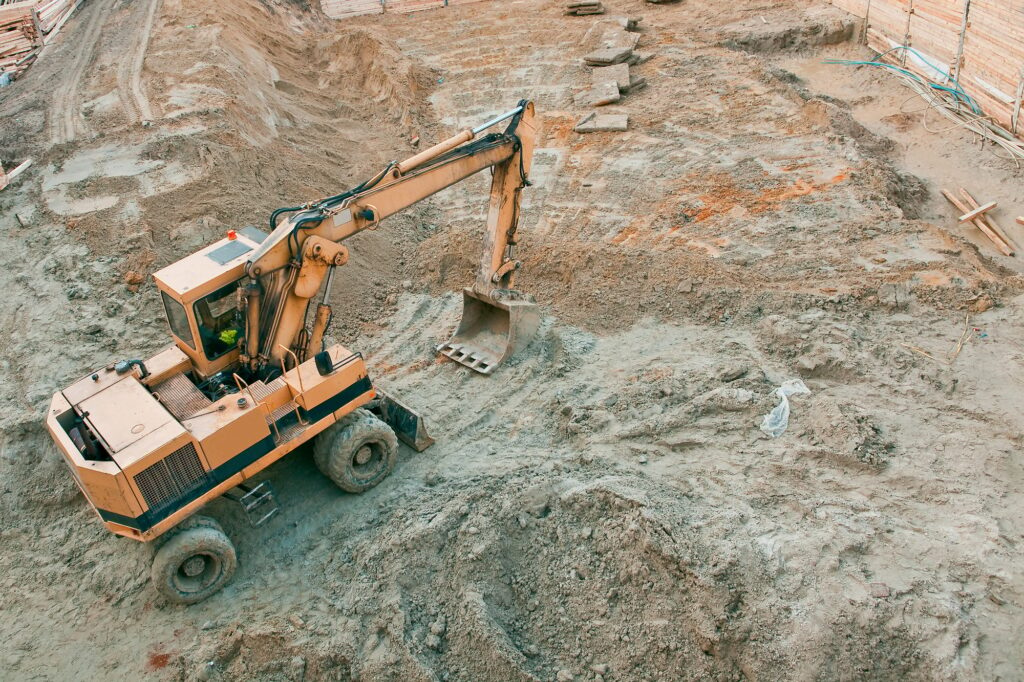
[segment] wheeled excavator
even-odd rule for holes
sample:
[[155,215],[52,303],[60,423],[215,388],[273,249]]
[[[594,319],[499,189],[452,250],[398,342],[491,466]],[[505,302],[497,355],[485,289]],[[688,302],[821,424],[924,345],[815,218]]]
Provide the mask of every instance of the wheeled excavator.
[[[157,591],[171,602],[191,604],[209,597],[230,581],[238,563],[232,543],[216,520],[196,513],[222,495],[238,501],[255,525],[271,518],[279,508],[269,479],[250,487],[247,482],[277,460],[313,439],[315,464],[344,491],[359,493],[378,485],[395,467],[399,438],[418,451],[432,444],[419,414],[372,383],[362,354],[324,341],[333,313],[329,300],[334,272],[350,258],[344,240],[362,231],[377,229],[386,218],[474,174],[491,169],[492,181],[482,257],[476,281],[464,290],[463,316],[451,339],[437,347],[439,353],[484,375],[529,343],[540,321],[535,301],[512,287],[520,262],[515,257],[521,191],[527,186],[536,133],[534,105],[525,99],[510,111],[386,168],[352,189],[318,201],[273,211],[268,232],[251,227],[231,231],[217,242],[152,274],[165,309],[173,344],[147,360],[121,360],[89,374],[53,396],[46,420],[48,430],[87,500],[110,532],[155,546],[151,575]],[[482,133],[508,120],[503,132]]]

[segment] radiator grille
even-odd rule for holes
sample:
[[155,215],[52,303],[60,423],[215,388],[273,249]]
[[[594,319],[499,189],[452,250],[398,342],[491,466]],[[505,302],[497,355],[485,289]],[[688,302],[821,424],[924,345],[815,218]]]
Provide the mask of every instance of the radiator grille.
[[152,465],[135,476],[135,482],[151,511],[167,507],[198,488],[205,482],[207,475],[202,466],[193,444],[189,443]]

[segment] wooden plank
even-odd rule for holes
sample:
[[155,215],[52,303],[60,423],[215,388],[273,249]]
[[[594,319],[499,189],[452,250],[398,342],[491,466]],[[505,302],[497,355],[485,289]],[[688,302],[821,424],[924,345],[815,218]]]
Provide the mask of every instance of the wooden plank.
[[0,191],[6,187],[19,175],[29,168],[33,163],[32,159],[28,159],[12,170],[10,173],[4,174],[1,166],[0,169]]
[[323,12],[329,17],[336,19],[340,19],[369,14],[378,14],[383,12],[383,5],[381,0],[321,0],[321,7]]
[[965,214],[960,216],[957,222],[961,224],[968,222],[972,222],[974,219],[991,210],[997,206],[997,202],[992,201],[978,207]]
[[[1004,255],[1013,256],[1014,254],[1013,250],[1006,244],[981,220],[975,220],[974,223],[992,242]],[[960,210],[961,214],[966,213],[970,210],[964,203],[959,200],[948,191],[944,189],[941,191],[944,197],[956,208]]]
[[[1014,248],[1014,245],[1006,233],[991,215],[985,214],[980,217],[981,221],[986,223],[1009,247]],[[965,188],[960,188],[960,193],[965,199],[969,207],[975,209],[979,207],[979,203],[975,199]]]

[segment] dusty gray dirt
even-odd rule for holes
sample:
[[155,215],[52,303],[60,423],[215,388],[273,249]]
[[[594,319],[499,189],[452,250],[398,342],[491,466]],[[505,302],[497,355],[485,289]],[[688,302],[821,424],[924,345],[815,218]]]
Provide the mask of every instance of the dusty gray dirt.
[[[604,0],[611,13],[642,17],[640,47],[654,58],[633,68],[649,85],[606,109],[630,114],[629,132],[575,135],[573,94],[590,86],[581,57],[607,17],[566,17],[555,0],[516,0],[335,22],[295,2],[164,0],[161,4],[85,2],[58,44],[0,97],[0,162],[34,156],[35,168],[0,196],[0,614],[0,675],[4,680],[94,678],[334,680],[1021,679],[1022,578],[1024,303],[1018,265],[954,222],[936,188],[964,184],[1000,200],[1005,216],[1023,214],[1018,171],[953,132],[939,138],[896,115],[909,94],[877,74],[823,66],[822,56],[862,55],[850,17],[806,1],[650,4],[635,0]],[[463,183],[350,242],[352,257],[335,284],[336,338],[367,355],[373,377],[425,412],[437,445],[419,455],[403,448],[394,476],[363,496],[344,495],[317,472],[307,447],[268,469],[284,509],[269,525],[253,530],[227,499],[208,506],[239,548],[239,573],[225,591],[194,607],[169,606],[148,583],[150,549],[109,534],[97,521],[41,428],[51,392],[112,359],[150,354],[168,342],[157,295],[145,276],[235,227],[264,223],[270,210],[339,191],[413,151],[411,136],[435,142],[524,98],[535,98],[544,126],[524,210],[521,286],[540,300],[546,317],[536,343],[490,378],[474,375],[432,353],[457,323],[459,289],[472,280],[486,207],[486,177]],[[779,383],[802,377],[812,394],[793,397],[790,429],[774,441],[757,429]],[[967,322],[967,343],[948,363]]]

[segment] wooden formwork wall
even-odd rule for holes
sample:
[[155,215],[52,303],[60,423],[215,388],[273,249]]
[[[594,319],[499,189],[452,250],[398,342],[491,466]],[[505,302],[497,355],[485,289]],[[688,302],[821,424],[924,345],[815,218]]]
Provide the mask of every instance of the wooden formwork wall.
[[831,0],[832,4],[866,20],[866,42],[880,53],[899,46],[909,46],[924,56],[923,60],[901,49],[887,56],[886,60],[906,67],[939,83],[954,77],[987,114],[1020,137],[1024,137],[1024,121],[1020,115],[1024,93],[1024,0]]
[[333,18],[338,19],[369,14],[380,14],[388,12],[412,12],[429,9],[466,4],[482,0],[321,0],[321,6],[324,13]]

